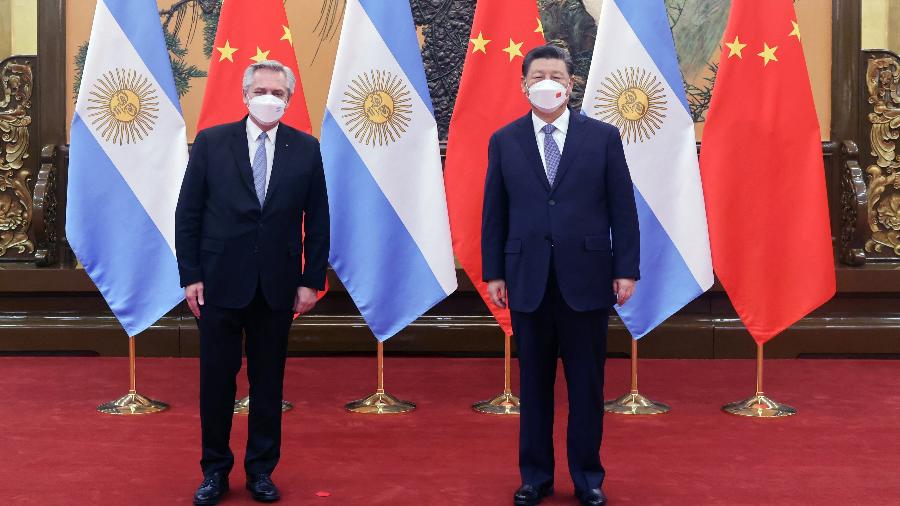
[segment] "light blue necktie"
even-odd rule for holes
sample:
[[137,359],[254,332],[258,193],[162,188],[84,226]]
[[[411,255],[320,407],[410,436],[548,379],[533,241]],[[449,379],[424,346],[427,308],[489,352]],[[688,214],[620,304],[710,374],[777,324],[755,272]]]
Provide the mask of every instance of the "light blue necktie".
[[253,159],[252,168],[255,188],[261,207],[265,200],[266,189],[265,186],[267,167],[267,159],[265,143],[267,139],[267,133],[262,131],[258,138],[258,147]]
[[546,167],[546,172],[549,184],[553,186],[557,173],[557,171],[561,156],[558,146],[551,134],[557,129],[553,124],[547,124],[541,130],[545,134],[544,141],[544,151]]

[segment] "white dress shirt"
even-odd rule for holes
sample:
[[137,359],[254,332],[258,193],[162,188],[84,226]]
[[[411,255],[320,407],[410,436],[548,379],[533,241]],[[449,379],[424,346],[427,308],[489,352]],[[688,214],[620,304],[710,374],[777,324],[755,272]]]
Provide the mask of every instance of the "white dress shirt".
[[[271,174],[275,150],[275,139],[277,131],[279,125],[277,124],[273,128],[267,131],[267,138],[265,142],[266,152],[266,165],[265,188],[267,193]],[[246,124],[249,152],[249,156],[251,167],[258,147],[258,139],[262,131],[248,116]]]
[[[553,139],[556,143],[561,156],[562,155],[568,128],[570,116],[570,111],[567,107],[562,114],[552,123],[556,128],[551,135]],[[542,163],[546,174],[547,171],[546,159],[544,151],[545,134],[541,131],[548,123],[544,121],[532,112],[532,119],[538,147]]]

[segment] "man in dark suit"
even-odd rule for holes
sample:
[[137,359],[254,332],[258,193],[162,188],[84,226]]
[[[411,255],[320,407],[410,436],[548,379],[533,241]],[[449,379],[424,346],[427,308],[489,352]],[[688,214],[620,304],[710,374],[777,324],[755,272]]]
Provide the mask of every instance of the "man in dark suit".
[[[250,387],[249,432],[245,457],[246,485],[256,501],[278,501],[280,494],[270,477],[280,457],[282,390],[288,335],[294,313],[305,313],[312,309],[324,285],[329,247],[329,217],[323,167],[317,139],[279,122],[294,89],[295,79],[290,69],[275,61],[263,61],[249,66],[244,76],[243,92],[250,114],[241,121],[210,128],[197,133],[176,209],[176,248],[182,286],[200,331],[200,396],[203,480],[194,497],[194,504],[216,504],[228,489],[228,475],[235,461],[229,445],[237,378],[242,362],[242,336],[246,336],[247,371]],[[305,249],[306,264],[301,270],[301,258]]]
[[522,484],[513,497],[515,505],[534,505],[552,493],[554,474],[553,426],[555,381],[558,355],[562,357],[568,387],[569,409],[567,441],[569,469],[578,499],[584,505],[598,506],[607,503],[601,487],[605,474],[599,456],[602,431],[604,370],[608,312],[613,303],[624,304],[631,295],[639,275],[639,231],[632,184],[617,128],[572,111],[567,106],[572,87],[573,64],[567,52],[551,45],[534,48],[524,58],[522,88],[532,105],[532,112],[497,131],[490,140],[484,199],[482,241],[483,273],[493,304],[510,308],[520,364],[521,396],[519,463]]

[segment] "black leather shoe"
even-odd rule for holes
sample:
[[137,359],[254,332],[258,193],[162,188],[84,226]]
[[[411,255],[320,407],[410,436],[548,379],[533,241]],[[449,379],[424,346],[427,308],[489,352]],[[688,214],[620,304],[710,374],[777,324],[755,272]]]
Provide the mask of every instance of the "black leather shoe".
[[540,503],[542,499],[553,494],[553,484],[547,484],[537,488],[529,484],[524,484],[516,490],[514,497],[514,505],[519,506],[534,506]]
[[605,506],[608,500],[600,488],[597,488],[586,491],[576,491],[576,495],[580,502],[581,506]]
[[229,489],[227,474],[215,473],[206,476],[201,484],[195,493],[193,500],[193,505],[213,505],[218,504],[222,497]]
[[281,497],[278,489],[273,482],[269,474],[247,474],[246,487],[250,492],[253,499],[259,502],[273,502],[278,501]]

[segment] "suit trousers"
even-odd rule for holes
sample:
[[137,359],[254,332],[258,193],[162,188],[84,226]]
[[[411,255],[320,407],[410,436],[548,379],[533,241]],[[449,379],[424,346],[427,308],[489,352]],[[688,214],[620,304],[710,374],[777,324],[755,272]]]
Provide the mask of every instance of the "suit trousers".
[[200,406],[202,441],[201,467],[205,476],[218,472],[228,474],[233,467],[234,457],[229,444],[236,390],[236,377],[242,366],[242,340],[246,337],[247,372],[250,389],[250,410],[248,422],[248,437],[244,464],[247,474],[272,473],[280,457],[283,382],[288,336],[293,316],[290,310],[275,311],[270,309],[261,290],[257,287],[257,291],[249,306],[237,309],[218,307],[207,303],[201,307],[201,317],[198,321],[200,336]]
[[600,487],[605,477],[599,454],[602,435],[603,409],[603,391],[608,309],[583,312],[573,311],[565,301],[560,291],[552,265],[542,304],[533,312],[511,312],[512,325],[516,341],[520,368],[520,423],[519,464],[522,482],[537,487],[554,483],[553,423],[554,419],[554,389],[558,357],[562,358],[568,391],[569,407],[567,442],[569,471],[577,491],[584,491]]

